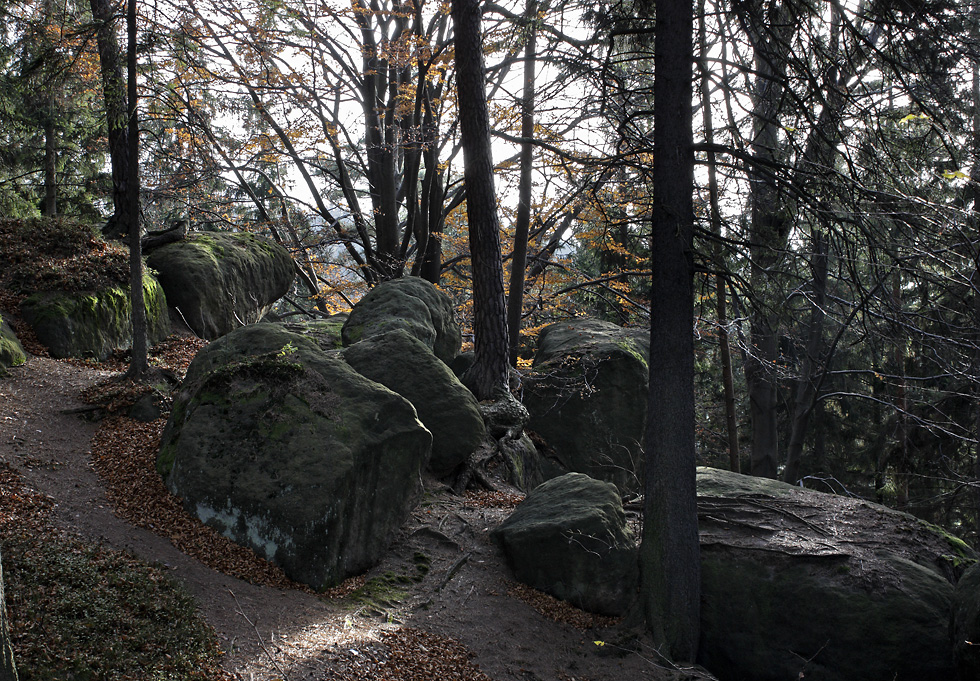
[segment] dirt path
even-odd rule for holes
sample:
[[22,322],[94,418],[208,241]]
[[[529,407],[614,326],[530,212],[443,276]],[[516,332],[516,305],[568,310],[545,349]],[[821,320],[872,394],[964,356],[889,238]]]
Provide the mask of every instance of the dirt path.
[[[395,658],[406,664],[430,669],[434,661],[449,659],[439,646],[448,645],[441,637],[456,639],[470,652],[472,662],[492,679],[584,681],[693,678],[692,674],[671,672],[653,663],[653,653],[619,653],[614,646],[596,646],[594,640],[615,641],[619,630],[581,629],[549,618],[516,596],[500,556],[486,535],[508,511],[437,494],[419,510],[397,539],[384,563],[368,574],[383,585],[385,574],[410,577],[409,584],[394,584],[362,602],[333,600],[297,591],[254,586],[215,571],[179,552],[168,540],[116,518],[106,500],[101,483],[90,463],[90,443],[97,427],[71,412],[83,407],[76,397],[82,389],[110,375],[106,372],[33,356],[26,365],[0,380],[0,458],[19,470],[29,484],[55,500],[58,521],[87,539],[131,552],[147,561],[163,564],[187,587],[221,640],[225,668],[238,678],[247,680],[377,678],[378,665]],[[439,671],[438,679],[479,678],[470,665],[458,665],[458,675]],[[427,639],[405,634],[404,626],[438,635]],[[582,613],[564,613],[559,619],[583,618]]]

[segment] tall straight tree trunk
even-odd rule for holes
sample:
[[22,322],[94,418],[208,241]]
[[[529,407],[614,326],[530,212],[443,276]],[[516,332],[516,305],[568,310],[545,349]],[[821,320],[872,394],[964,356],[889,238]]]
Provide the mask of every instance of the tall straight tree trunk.
[[464,163],[464,174],[473,288],[475,362],[464,378],[479,400],[492,399],[506,390],[508,369],[508,338],[498,215],[493,176],[489,119],[486,97],[479,0],[453,0],[451,12],[455,31],[455,58],[460,129]]
[[148,372],[147,325],[143,286],[143,271],[141,250],[139,152],[139,131],[137,115],[137,46],[136,0],[128,0],[127,20],[128,44],[127,56],[128,76],[128,181],[126,187],[126,221],[128,229],[130,256],[130,275],[133,341],[131,362],[127,374],[130,378],[140,378]]
[[123,73],[122,58],[115,27],[115,9],[109,0],[90,0],[92,15],[98,27],[96,35],[107,120],[107,133],[111,166],[113,214],[107,223],[104,230],[107,237],[118,238],[126,234],[125,224],[127,184],[129,179],[128,160],[129,147],[128,134],[127,86]]
[[773,176],[778,144],[778,115],[785,88],[785,75],[789,37],[795,26],[795,18],[786,2],[769,4],[758,0],[751,0],[738,7],[738,16],[753,48],[756,75],[752,95],[752,137],[749,149],[752,159],[748,172],[750,220],[749,231],[749,283],[753,298],[749,310],[750,345],[743,363],[750,405],[752,440],[750,471],[752,475],[776,478],[779,459],[779,441],[777,424],[778,390],[778,320],[775,312],[783,302],[778,267],[782,259],[790,224],[783,205],[786,200]]
[[700,598],[700,563],[696,489],[694,383],[693,224],[693,143],[692,120],[693,8],[689,0],[659,0],[655,6],[654,156],[651,255],[651,332],[649,401],[645,439],[645,488],[643,538],[640,551],[641,597],[645,618],[659,648],[675,661],[695,661],[698,649]]
[[515,229],[514,246],[511,261],[511,272],[508,299],[508,327],[510,343],[509,362],[516,367],[520,345],[520,334],[522,317],[531,205],[533,147],[531,140],[534,133],[534,109],[537,20],[538,6],[536,0],[528,0],[525,13],[526,26],[523,93],[521,107],[521,129],[522,143],[520,157],[520,173],[518,207]]
[[47,116],[44,127],[45,146],[44,169],[44,185],[45,195],[43,211],[44,215],[50,217],[57,215],[57,145],[56,130],[54,120],[54,98],[49,96]]

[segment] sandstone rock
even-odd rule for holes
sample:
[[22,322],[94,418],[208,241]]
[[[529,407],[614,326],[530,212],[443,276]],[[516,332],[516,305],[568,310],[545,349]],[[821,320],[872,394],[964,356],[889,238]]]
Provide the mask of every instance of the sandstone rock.
[[405,522],[420,492],[420,474],[428,460],[432,439],[407,400],[359,375],[335,353],[325,353],[311,340],[272,324],[258,324],[236,329],[201,351],[190,367],[163,436],[157,465],[171,490],[182,498],[185,508],[222,533],[281,566],[289,577],[322,590],[372,566],[382,555],[396,530]]
[[536,441],[543,456],[542,471],[549,478],[571,471],[584,473],[594,478],[612,482],[624,493],[641,489],[642,459],[641,449],[647,404],[649,333],[638,329],[625,329],[610,323],[593,320],[576,320],[546,327],[540,334],[533,370],[524,382],[523,401],[530,414],[528,426],[543,442]]
[[953,581],[976,556],[970,548],[927,523],[876,504],[712,469],[699,469],[698,477],[702,575],[702,634],[699,662],[724,680],[772,681],[799,678],[844,681],[891,681],[895,679],[950,679],[955,677],[951,632]]
[[472,393],[462,385],[446,364],[436,358],[426,346],[403,329],[397,328],[382,335],[363,340],[346,348],[343,353],[344,358],[358,373],[386,387],[407,399],[415,406],[419,419],[433,435],[432,452],[429,468],[436,477],[444,477],[453,473],[482,442],[486,434],[478,403]]
[[213,340],[241,326],[259,321],[278,299],[288,292],[294,277],[294,264],[287,250],[269,239],[249,233],[201,232],[154,250],[147,258],[147,265],[156,270],[167,297],[168,305],[179,313],[180,318],[200,337]]
[[593,479],[581,473],[570,473],[546,482],[535,488],[505,521],[492,534],[498,540],[517,580],[591,612],[609,615],[621,615],[633,600],[637,582],[637,551],[635,541],[627,525],[620,497],[614,485]]
[[980,678],[980,617],[980,564],[973,564],[962,576],[956,584],[953,599],[953,630],[954,652],[960,679],[964,680]]
[[[66,357],[105,359],[115,351],[132,348],[132,312],[129,287],[118,286],[98,291],[76,292],[64,292],[50,291],[37,293],[24,300],[20,307],[23,318],[32,328],[40,341],[56,359]],[[170,334],[170,323],[167,311],[167,302],[160,284],[151,274],[145,272],[143,281],[144,297],[147,316],[147,337],[150,344],[162,341]]]
[[0,376],[5,375],[7,369],[20,366],[26,363],[26,355],[18,339],[12,329],[0,315]]
[[320,319],[298,322],[287,321],[282,323],[283,328],[291,332],[306,336],[313,340],[323,351],[338,350],[343,347],[341,334],[343,326],[349,317],[347,313],[339,313],[325,319]]
[[430,348],[434,355],[447,364],[451,363],[459,351],[461,344],[461,334],[454,320],[451,299],[427,281],[416,277],[403,277],[374,286],[354,307],[343,329],[343,344],[347,346],[372,337],[382,335],[396,328],[401,328]]

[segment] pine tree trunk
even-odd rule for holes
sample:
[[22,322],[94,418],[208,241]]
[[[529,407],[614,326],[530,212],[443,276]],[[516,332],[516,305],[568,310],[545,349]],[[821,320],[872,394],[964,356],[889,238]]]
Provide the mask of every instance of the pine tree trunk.
[[645,492],[643,538],[640,551],[641,597],[645,617],[659,649],[675,661],[694,662],[698,650],[700,598],[700,563],[696,487],[694,386],[693,223],[693,193],[694,169],[692,119],[693,6],[682,0],[662,0],[656,3],[654,101],[654,190],[651,249],[651,329],[649,398],[645,442]]
[[49,97],[48,108],[48,114],[44,125],[45,145],[44,172],[44,184],[45,196],[43,212],[44,216],[53,217],[57,215],[57,142],[54,121],[54,104],[53,97]]
[[483,59],[479,0],[452,0],[452,12],[455,34],[455,55],[461,140],[464,160],[464,176],[473,285],[475,363],[465,376],[465,381],[479,400],[492,399],[506,389],[508,369],[508,338],[498,216],[493,177],[489,120],[485,88],[485,69]]
[[119,238],[126,234],[123,218],[126,213],[126,200],[128,176],[128,112],[126,98],[127,88],[123,73],[121,53],[114,23],[114,9],[108,0],[90,0],[92,15],[98,27],[96,36],[107,118],[107,133],[111,165],[113,214],[106,225],[105,232],[107,237]]
[[537,0],[528,0],[525,15],[526,41],[524,59],[524,75],[521,118],[521,135],[523,139],[520,156],[520,172],[518,206],[511,266],[510,281],[507,301],[508,307],[508,328],[510,344],[509,359],[511,365],[516,367],[519,352],[530,219],[532,180],[533,145],[530,141],[534,133],[534,109],[537,23]]
[[130,256],[130,275],[133,339],[131,363],[127,375],[132,378],[141,378],[148,370],[147,325],[143,285],[143,271],[141,247],[139,153],[139,132],[137,114],[137,105],[136,4],[136,0],[128,0],[127,22],[128,32],[128,126],[128,177],[126,197],[126,223],[128,228]]

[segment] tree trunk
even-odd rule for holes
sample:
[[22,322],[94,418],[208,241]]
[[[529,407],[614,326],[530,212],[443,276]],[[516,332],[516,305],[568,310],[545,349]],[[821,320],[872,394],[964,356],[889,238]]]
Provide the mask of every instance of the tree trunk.
[[645,491],[643,536],[640,552],[641,596],[644,613],[657,647],[675,661],[695,661],[699,640],[700,567],[695,468],[693,249],[693,146],[692,117],[693,7],[682,0],[661,0],[656,3],[654,97],[657,104],[654,115],[654,193],[651,248],[651,330],[649,402],[645,438]]
[[532,183],[533,146],[530,140],[534,134],[534,109],[537,23],[537,0],[528,0],[525,15],[526,38],[524,61],[524,75],[521,120],[521,131],[522,141],[520,157],[520,172],[518,206],[511,266],[509,293],[507,300],[508,308],[508,327],[510,343],[509,362],[516,367],[520,346],[520,335],[523,307],[526,265],[529,233]]
[[96,36],[107,118],[107,133],[111,166],[113,213],[103,230],[107,238],[120,238],[127,233],[124,221],[128,176],[128,112],[126,98],[127,86],[123,74],[121,53],[114,23],[114,9],[109,0],[90,0],[92,15],[98,27]]
[[57,215],[57,141],[54,117],[55,113],[55,105],[53,96],[48,97],[48,109],[44,127],[45,146],[44,169],[44,185],[45,195],[43,211],[44,216],[53,217]]
[[461,140],[464,162],[464,176],[473,285],[475,363],[466,374],[466,382],[479,400],[491,399],[507,389],[508,359],[508,339],[498,216],[493,177],[489,120],[485,88],[485,69],[483,59],[479,0],[452,0],[452,11],[455,35],[455,56]]
[[756,73],[752,97],[753,136],[749,148],[752,158],[749,168],[750,207],[749,248],[750,262],[749,285],[753,298],[749,313],[750,343],[744,364],[745,377],[749,396],[752,434],[751,475],[775,478],[779,459],[777,419],[778,395],[778,321],[774,311],[783,304],[777,269],[782,259],[790,224],[783,204],[785,200],[772,174],[777,157],[778,135],[778,113],[785,89],[785,75],[789,37],[795,26],[795,19],[785,4],[775,4],[767,9],[762,1],[752,1],[739,6],[739,18],[753,47]]
[[143,286],[143,271],[141,247],[139,153],[139,132],[137,116],[137,107],[136,0],[128,0],[127,22],[128,34],[127,60],[128,64],[128,177],[126,196],[126,220],[129,237],[130,261],[130,276],[133,336],[132,355],[127,377],[138,379],[148,372],[147,325]]

